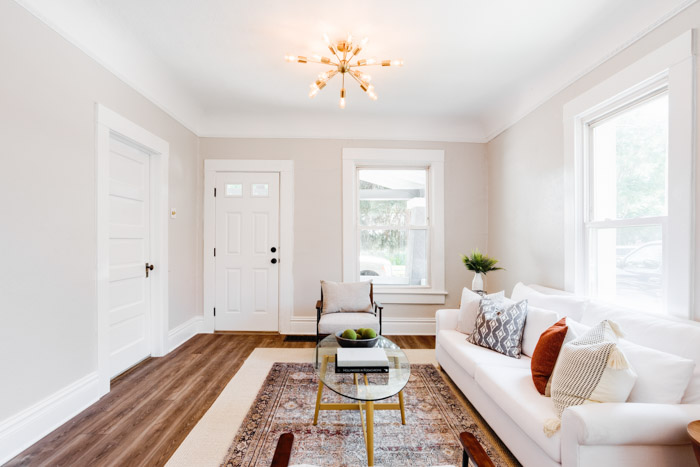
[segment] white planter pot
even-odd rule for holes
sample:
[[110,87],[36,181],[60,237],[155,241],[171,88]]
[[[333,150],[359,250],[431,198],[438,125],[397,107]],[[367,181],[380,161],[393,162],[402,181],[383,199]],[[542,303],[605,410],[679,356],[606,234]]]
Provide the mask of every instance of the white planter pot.
[[477,291],[485,291],[485,278],[483,274],[481,273],[475,273],[475,275],[472,284],[472,291],[476,292]]

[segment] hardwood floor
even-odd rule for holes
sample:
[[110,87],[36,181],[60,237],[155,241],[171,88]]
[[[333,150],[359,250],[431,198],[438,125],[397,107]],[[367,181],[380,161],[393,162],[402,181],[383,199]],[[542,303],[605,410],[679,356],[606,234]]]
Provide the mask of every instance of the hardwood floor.
[[[110,393],[10,461],[6,466],[163,466],[191,430],[212,404],[255,347],[278,347],[282,348],[315,347],[313,342],[284,342],[284,337],[278,335],[202,334],[194,337],[173,352],[162,358],[149,358],[113,381]],[[431,336],[390,336],[401,348],[435,348],[435,339]]]

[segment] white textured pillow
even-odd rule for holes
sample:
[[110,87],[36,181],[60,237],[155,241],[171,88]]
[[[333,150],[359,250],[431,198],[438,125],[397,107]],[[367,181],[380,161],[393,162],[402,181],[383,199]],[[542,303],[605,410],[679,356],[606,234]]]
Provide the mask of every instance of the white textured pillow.
[[579,297],[572,295],[550,295],[539,292],[519,282],[515,286],[511,295],[511,300],[518,302],[524,300],[528,300],[529,306],[541,308],[557,312],[562,317],[566,317],[580,322],[589,300],[585,298]]
[[559,418],[545,421],[544,431],[547,436],[552,436],[560,427],[561,414],[566,408],[586,403],[617,402],[624,402],[628,399],[637,378],[618,343],[618,337],[621,333],[616,323],[605,320],[593,327],[587,332],[562,347],[551,378],[551,397]]
[[327,281],[321,281],[323,300],[323,313],[346,312],[368,312],[372,311],[370,299],[370,282],[342,283]]
[[522,353],[527,356],[531,357],[542,333],[559,320],[557,313],[553,311],[530,306],[528,302],[528,311],[522,341]]
[[637,380],[629,396],[628,402],[671,404],[679,404],[690,382],[695,366],[694,361],[654,349],[638,345],[629,341],[621,339],[619,344],[638,376]]
[[[465,334],[473,334],[475,327],[476,319],[479,311],[479,307],[482,296],[465,287],[463,290],[461,298],[460,309],[458,316],[457,330]],[[505,298],[504,290],[496,293],[491,294],[484,296],[495,302],[502,302]]]

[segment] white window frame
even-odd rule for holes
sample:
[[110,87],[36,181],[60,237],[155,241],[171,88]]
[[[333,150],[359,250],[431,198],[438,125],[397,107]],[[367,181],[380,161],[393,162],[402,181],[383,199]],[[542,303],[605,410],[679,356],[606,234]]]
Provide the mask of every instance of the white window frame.
[[429,267],[429,286],[398,286],[375,284],[375,295],[377,300],[383,303],[445,304],[445,298],[444,231],[444,150],[353,148],[343,148],[343,282],[355,282],[359,280],[358,208],[358,169],[364,168],[377,169],[427,169],[427,209],[430,214],[428,225],[429,233],[428,255]]
[[664,234],[664,268],[666,288],[666,313],[689,319],[694,315],[693,293],[694,273],[694,223],[695,85],[695,57],[693,49],[693,31],[688,31],[566,104],[563,109],[564,127],[566,196],[565,203],[565,290],[584,295],[588,292],[587,235],[588,184],[586,162],[590,123],[600,116],[661,88],[667,87],[669,96],[668,209]]

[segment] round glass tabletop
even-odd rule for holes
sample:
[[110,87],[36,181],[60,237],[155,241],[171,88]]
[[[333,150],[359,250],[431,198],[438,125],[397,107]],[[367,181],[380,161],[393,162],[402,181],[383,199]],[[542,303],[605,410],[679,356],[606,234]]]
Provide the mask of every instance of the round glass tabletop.
[[410,375],[410,364],[405,354],[400,347],[385,337],[381,336],[374,347],[381,348],[386,352],[389,362],[389,373],[348,374],[335,372],[335,360],[337,349],[340,347],[334,335],[329,335],[316,346],[316,355],[315,370],[317,375],[326,387],[341,395],[355,400],[366,401],[376,401],[388,398],[400,392],[408,382]]

